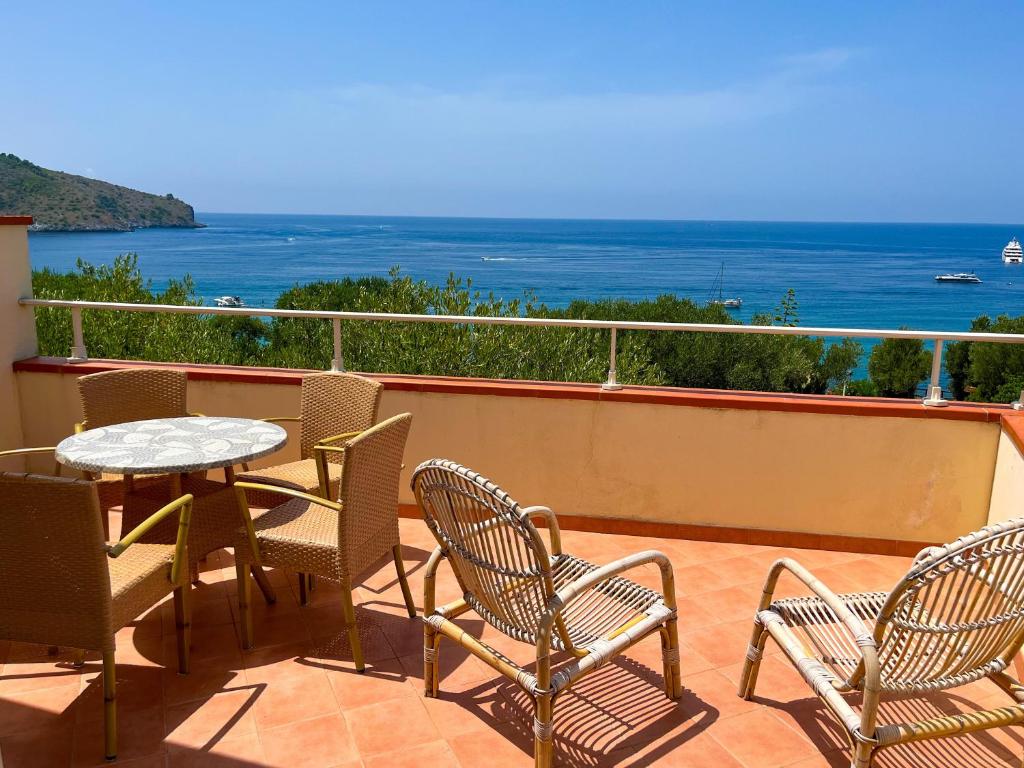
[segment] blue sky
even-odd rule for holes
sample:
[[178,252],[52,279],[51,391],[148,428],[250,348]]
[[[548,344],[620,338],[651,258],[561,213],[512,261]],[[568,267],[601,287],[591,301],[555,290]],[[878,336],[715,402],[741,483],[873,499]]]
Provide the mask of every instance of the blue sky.
[[202,211],[498,216],[990,222],[1024,222],[1024,4],[1017,2],[717,2],[713,3],[475,2],[433,3],[102,3],[21,3],[4,11],[4,96],[0,101],[0,147],[45,166],[90,175],[154,192],[172,192]]

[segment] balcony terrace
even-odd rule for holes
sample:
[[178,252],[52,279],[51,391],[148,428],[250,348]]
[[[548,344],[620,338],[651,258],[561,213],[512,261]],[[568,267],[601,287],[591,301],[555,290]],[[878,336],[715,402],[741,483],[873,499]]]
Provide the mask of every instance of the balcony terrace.
[[[519,500],[551,506],[562,520],[565,549],[600,564],[642,549],[662,549],[675,565],[684,696],[676,703],[662,695],[660,644],[650,637],[564,694],[555,710],[556,766],[848,766],[850,754],[844,731],[770,642],[755,700],[746,702],[735,694],[765,573],[778,557],[795,557],[837,592],[887,591],[900,579],[918,549],[1018,515],[1024,484],[1024,416],[1005,406],[954,404],[939,408],[913,401],[499,381],[375,375],[385,386],[381,415],[414,414],[399,498],[403,553],[417,605],[422,611],[423,567],[434,544],[409,491],[409,471],[434,455],[453,458],[495,479]],[[321,580],[306,607],[299,607],[293,574],[271,569],[278,603],[255,602],[255,649],[241,650],[232,555],[226,549],[207,558],[194,594],[192,669],[187,677],[175,673],[174,616],[169,600],[140,616],[117,636],[121,766],[272,766],[531,765],[534,710],[520,690],[453,643],[442,642],[440,698],[423,697],[422,623],[408,619],[392,569],[373,567],[355,592],[367,672],[356,675],[340,616],[338,588]],[[103,765],[99,657],[89,655],[82,669],[40,647],[0,641],[0,767]],[[146,363],[36,357],[31,308],[17,302],[30,294],[25,222],[0,221],[0,299],[0,403],[0,448],[56,444],[81,417],[75,383],[79,375]],[[188,407],[209,414],[258,417],[296,412],[302,372],[191,365]],[[881,751],[876,766],[1020,766],[1024,739],[1019,729],[1006,728]],[[888,719],[915,719],[994,706],[1006,697],[984,680],[921,700],[886,702]],[[469,617],[464,626],[516,662],[529,663],[534,650]],[[460,597],[449,570],[442,568],[439,601]],[[653,588],[660,584],[657,567],[646,566],[637,579]],[[782,593],[805,594],[796,580],[783,580]]]

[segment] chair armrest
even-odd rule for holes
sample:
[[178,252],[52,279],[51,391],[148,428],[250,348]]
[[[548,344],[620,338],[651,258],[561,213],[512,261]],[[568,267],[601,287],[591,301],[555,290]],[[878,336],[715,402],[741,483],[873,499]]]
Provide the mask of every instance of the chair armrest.
[[303,418],[299,417],[269,417],[260,419],[262,421],[271,423],[288,422],[301,422]]
[[188,412],[187,416],[194,417],[205,417],[205,414],[204,414],[200,412]]
[[[13,449],[0,451],[0,458],[8,456],[22,456],[40,453],[53,453],[56,447],[37,447],[31,448]],[[55,476],[61,476],[62,465],[55,461]]]
[[522,515],[528,518],[540,517],[544,518],[547,524],[551,554],[556,555],[562,554],[560,532],[559,524],[556,516],[550,508],[542,506],[532,506],[522,510]]
[[86,426],[84,422],[76,422],[74,425],[74,434],[79,434],[86,431]]
[[347,441],[359,436],[362,432],[361,429],[324,438],[318,441],[313,450],[330,445],[337,442]]
[[179,525],[176,540],[174,557],[171,570],[171,582],[177,584],[183,567],[187,567],[187,544],[193,498],[193,494],[185,494],[160,509],[130,531],[114,544],[106,546],[108,557],[116,558],[163,520],[173,513],[179,512]]
[[860,618],[849,609],[846,605],[832,590],[798,562],[789,558],[784,558],[775,562],[770,569],[759,610],[766,610],[770,604],[779,576],[784,572],[789,572],[823,601],[836,616],[851,632],[855,638],[865,637],[870,638],[872,634]]
[[342,504],[338,502],[334,502],[327,499],[292,489],[268,484],[239,481],[234,484],[234,488],[250,489],[276,493],[293,498],[302,500],[319,505],[337,512],[341,512],[342,508]]
[[648,564],[657,564],[662,572],[663,589],[662,594],[668,608],[675,608],[674,579],[672,564],[666,554],[656,550],[646,550],[625,557],[600,567],[584,575],[560,589],[552,599],[551,603],[556,604],[559,611],[580,596],[626,571]]

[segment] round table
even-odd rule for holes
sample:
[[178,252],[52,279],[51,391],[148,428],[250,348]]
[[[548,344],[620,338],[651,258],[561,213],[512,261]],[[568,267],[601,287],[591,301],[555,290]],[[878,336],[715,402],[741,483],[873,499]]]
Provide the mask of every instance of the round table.
[[[91,429],[69,437],[59,443],[56,449],[56,458],[61,464],[90,473],[124,474],[130,489],[133,475],[170,474],[172,496],[181,496],[181,477],[195,471],[224,468],[226,487],[235,484],[234,465],[263,457],[280,449],[287,441],[287,432],[277,424],[245,418],[191,416],[129,422]],[[259,554],[251,517],[246,511],[240,508],[240,520],[245,524],[256,560],[251,571],[268,602],[274,602],[274,592],[258,561]]]
[[170,473],[185,473],[201,470],[228,467],[265,456],[280,449],[287,440],[287,432],[276,424],[252,419],[221,417],[178,417],[122,423],[88,430],[66,438],[56,447],[56,460],[63,464],[83,471],[138,475]]

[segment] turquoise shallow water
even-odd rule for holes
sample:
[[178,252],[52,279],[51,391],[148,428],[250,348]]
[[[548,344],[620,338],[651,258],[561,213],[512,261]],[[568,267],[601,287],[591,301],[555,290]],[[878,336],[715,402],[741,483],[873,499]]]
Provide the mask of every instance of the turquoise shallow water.
[[[744,222],[532,220],[222,214],[197,214],[208,227],[200,230],[155,229],[124,233],[33,233],[29,238],[33,266],[69,269],[79,257],[95,263],[109,263],[119,252],[138,251],[142,271],[158,283],[190,272],[204,297],[238,294],[251,306],[270,305],[279,293],[294,284],[318,279],[386,273],[395,264],[414,277],[440,283],[451,272],[472,278],[476,288],[513,299],[529,288],[550,305],[564,305],[574,298],[621,297],[635,299],[670,292],[706,301],[721,265],[725,263],[725,294],[743,297],[743,308],[734,315],[747,321],[754,312],[771,310],[789,287],[796,291],[802,325],[879,328],[966,329],[977,314],[1024,313],[1024,265],[1002,265],[1000,251],[1012,235],[1024,236],[1024,226]],[[975,271],[983,284],[936,284],[934,274],[952,271]]]

